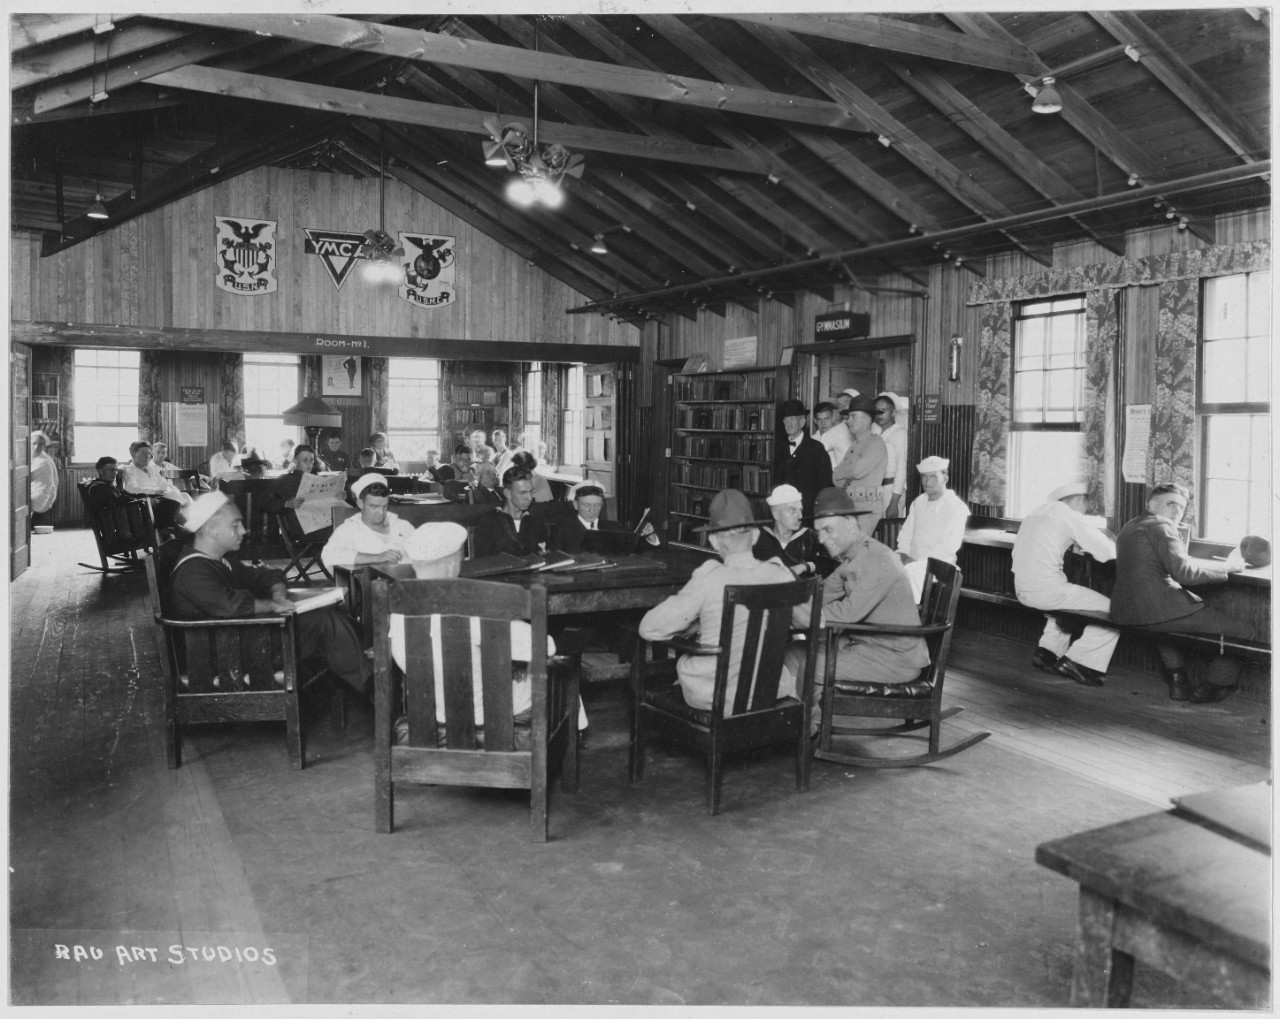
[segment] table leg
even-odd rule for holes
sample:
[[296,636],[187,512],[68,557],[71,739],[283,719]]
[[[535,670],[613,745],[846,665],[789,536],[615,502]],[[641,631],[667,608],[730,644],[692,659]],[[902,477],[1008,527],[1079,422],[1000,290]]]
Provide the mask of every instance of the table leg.
[[1080,891],[1078,926],[1070,1004],[1074,1007],[1127,1007],[1130,999],[1134,957],[1111,947],[1117,902],[1082,887]]

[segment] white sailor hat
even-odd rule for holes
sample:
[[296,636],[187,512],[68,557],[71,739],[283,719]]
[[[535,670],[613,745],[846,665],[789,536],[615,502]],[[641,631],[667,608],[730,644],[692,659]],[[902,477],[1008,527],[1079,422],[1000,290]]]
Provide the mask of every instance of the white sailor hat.
[[1081,481],[1079,482],[1072,482],[1059,486],[1049,493],[1048,502],[1058,501],[1062,499],[1077,495],[1087,495],[1088,489],[1086,482]]
[[195,533],[221,509],[230,503],[231,499],[224,492],[216,491],[204,495],[188,504],[183,515],[183,528],[190,533]]
[[566,496],[567,501],[574,501],[582,491],[589,489],[595,489],[602,498],[607,494],[604,485],[600,482],[596,480],[584,480],[573,485],[569,490]]
[[788,484],[783,484],[774,488],[771,494],[767,497],[766,502],[769,506],[779,506],[802,502],[802,494],[795,486]]
[[949,459],[934,455],[926,458],[916,465],[917,471],[922,474],[949,470]]
[[446,558],[460,551],[465,543],[468,529],[460,524],[448,521],[430,521],[419,526],[405,542],[405,549],[410,559],[415,562],[431,562]]
[[886,398],[892,401],[896,410],[901,410],[902,406],[902,398],[897,394],[891,391],[883,391],[877,394],[877,398]]
[[359,498],[366,489],[375,484],[379,484],[389,488],[386,475],[380,473],[374,472],[360,476],[350,487],[350,493],[353,498]]
[[847,395],[851,398],[856,398],[860,395],[859,391],[851,387],[842,390],[840,395]]

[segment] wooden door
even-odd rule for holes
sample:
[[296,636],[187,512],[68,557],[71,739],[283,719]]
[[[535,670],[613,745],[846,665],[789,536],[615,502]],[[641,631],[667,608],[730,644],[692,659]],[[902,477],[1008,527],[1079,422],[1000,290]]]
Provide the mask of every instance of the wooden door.
[[853,388],[861,394],[873,397],[882,390],[881,361],[876,355],[857,355],[843,354],[815,357],[816,367],[815,387],[810,396],[809,408],[824,400],[829,400],[846,388]]
[[11,579],[15,578],[28,568],[30,561],[29,530],[30,526],[29,493],[30,453],[30,405],[31,349],[23,344],[13,344],[11,348],[11,406],[10,469],[11,510],[10,521]]
[[[584,365],[584,432],[583,478],[600,482],[610,496],[618,497],[617,442],[621,423],[618,419],[618,398],[624,371],[631,369],[630,365],[609,363]],[[623,515],[623,506],[617,505],[618,515]]]

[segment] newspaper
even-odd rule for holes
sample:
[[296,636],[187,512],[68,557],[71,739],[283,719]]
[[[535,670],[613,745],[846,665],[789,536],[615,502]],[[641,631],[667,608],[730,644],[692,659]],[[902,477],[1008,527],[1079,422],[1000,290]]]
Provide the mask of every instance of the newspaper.
[[319,474],[303,474],[294,498],[300,503],[295,510],[299,526],[304,534],[312,534],[332,525],[332,507],[346,505],[344,497],[345,473],[323,473]]

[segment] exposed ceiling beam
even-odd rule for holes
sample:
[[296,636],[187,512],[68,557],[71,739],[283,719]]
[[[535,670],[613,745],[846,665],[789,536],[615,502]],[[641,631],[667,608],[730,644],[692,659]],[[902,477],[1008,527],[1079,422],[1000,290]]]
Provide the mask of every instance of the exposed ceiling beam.
[[135,94],[125,93],[100,104],[92,104],[86,101],[42,114],[35,114],[28,105],[13,104],[11,110],[14,124],[20,126],[70,120],[88,120],[143,111],[187,105],[191,98],[185,94],[175,95],[170,93],[149,95],[141,93]]
[[129,14],[112,15],[100,14],[81,15],[49,14],[14,14],[11,27],[10,44],[11,53],[33,46],[55,41],[59,39],[93,29],[109,22],[117,25],[137,16]]
[[1012,215],[996,221],[953,228],[927,237],[898,240],[773,267],[670,287],[654,293],[635,294],[568,310],[572,313],[594,312],[631,303],[642,303],[669,299],[685,293],[720,287],[734,288],[753,282],[763,286],[767,280],[784,278],[797,273],[815,273],[844,262],[905,256],[913,250],[1022,226],[1048,222],[1056,219],[1146,203],[1169,194],[1180,194],[1236,185],[1271,174],[1271,162],[1267,161],[1214,171],[1156,185],[1129,189],[1060,206]]
[[866,130],[865,124],[839,104],[768,91],[736,88],[717,82],[575,58],[568,58],[499,44],[460,40],[453,36],[325,15],[238,14],[234,15],[182,13],[175,20],[260,34],[266,33],[322,45],[375,52],[400,58],[470,67],[480,70],[598,90],[627,94],[694,107],[850,130]]
[[[744,22],[744,27],[773,52],[786,60],[817,87],[855,109],[873,125],[880,135],[889,140],[891,149],[906,159],[955,199],[987,219],[1007,216],[1010,211],[983,187],[953,165],[842,73],[826,61],[794,34]],[[1051,264],[1051,251],[1039,243],[1011,238],[1025,253],[1046,264]]]
[[708,12],[716,16],[751,22],[771,28],[940,60],[1015,73],[1033,73],[1024,54],[1016,48],[996,40],[978,40],[964,35],[894,18],[872,14],[751,14],[747,13],[719,14]]
[[[948,116],[953,124],[972,138],[1044,197],[1058,204],[1086,198],[1055,171],[1014,138],[942,75],[927,67],[909,67],[893,59],[885,59],[884,65],[937,109]],[[1098,243],[1117,254],[1124,255],[1125,242],[1122,234],[1114,235],[1096,231],[1082,222],[1081,227]]]
[[[198,66],[193,66],[150,77],[149,84],[220,95],[488,136],[483,120],[488,116],[486,111],[437,105],[347,89]],[[609,152],[638,159],[655,159],[743,172],[757,169],[738,154],[713,147],[648,138],[641,136],[539,120],[539,140],[561,143],[573,149]]]
[[53,50],[44,50],[16,57],[10,62],[9,77],[10,90],[30,86],[49,79],[99,65],[105,68],[112,62],[136,52],[175,41],[192,33],[176,28],[138,23],[103,35],[96,35]]
[[[1126,174],[1135,174],[1145,182],[1158,179],[1165,174],[1160,164],[1101,114],[1076,90],[1067,82],[1057,82],[1056,86],[1063,101],[1060,116]],[[989,14],[948,12],[947,17],[968,33],[987,38],[996,38],[1022,45],[1037,65],[1036,75],[1052,74],[1052,70],[1031,48],[1026,46]],[[1195,235],[1209,244],[1213,244],[1215,232],[1210,224],[1195,222],[1189,227]]]
[[1135,12],[1092,10],[1090,15],[1120,43],[1136,45],[1141,54],[1140,64],[1149,71],[1245,162],[1253,162],[1266,152],[1266,146],[1249,123],[1235,113],[1230,104],[1214,90],[1152,29]]

